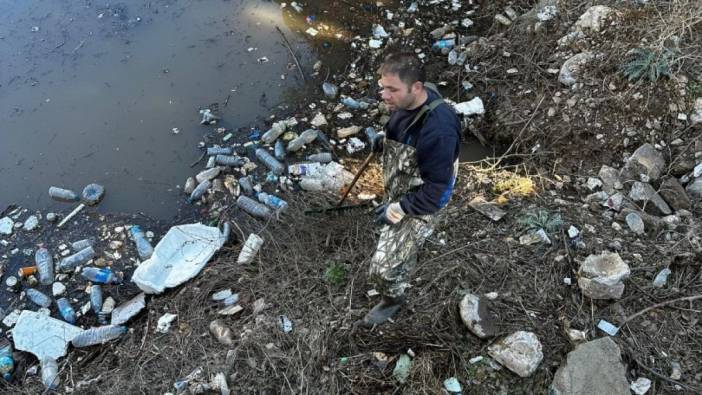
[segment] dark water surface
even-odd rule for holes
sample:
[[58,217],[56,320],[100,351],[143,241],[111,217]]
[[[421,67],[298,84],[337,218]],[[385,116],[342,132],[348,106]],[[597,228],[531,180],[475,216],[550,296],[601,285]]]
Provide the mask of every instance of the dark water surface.
[[[176,187],[195,171],[188,166],[201,154],[196,145],[215,127],[199,126],[198,108],[229,99],[222,111],[226,128],[248,127],[268,116],[271,108],[280,103],[283,92],[300,88],[298,72],[289,65],[292,61],[275,27],[279,26],[294,44],[305,69],[313,61],[312,50],[287,29],[279,4],[267,1],[125,1],[117,3],[37,0],[28,1],[0,0],[0,197],[0,208],[14,202],[30,209],[65,209],[66,205],[53,203],[46,192],[51,184],[80,191],[87,183],[96,182],[104,185],[108,191],[99,209],[108,212],[142,212],[161,219],[172,217],[179,198],[183,199]],[[267,57],[269,61],[261,64],[257,59]]]

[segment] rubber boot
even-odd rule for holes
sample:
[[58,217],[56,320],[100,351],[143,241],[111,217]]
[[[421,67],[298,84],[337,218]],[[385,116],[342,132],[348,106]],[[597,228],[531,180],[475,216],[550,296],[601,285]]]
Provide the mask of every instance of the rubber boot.
[[367,327],[371,327],[382,324],[395,315],[406,301],[406,297],[403,295],[395,298],[384,296],[383,295],[381,301],[368,312],[363,319],[363,324]]

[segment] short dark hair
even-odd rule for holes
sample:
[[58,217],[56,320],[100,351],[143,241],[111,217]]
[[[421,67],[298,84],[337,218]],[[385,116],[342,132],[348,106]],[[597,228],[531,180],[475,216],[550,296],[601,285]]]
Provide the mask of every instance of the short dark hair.
[[412,53],[404,52],[399,52],[387,55],[384,60],[378,71],[379,75],[390,74],[397,74],[399,79],[409,86],[418,81],[424,83],[426,78],[424,66],[420,60]]

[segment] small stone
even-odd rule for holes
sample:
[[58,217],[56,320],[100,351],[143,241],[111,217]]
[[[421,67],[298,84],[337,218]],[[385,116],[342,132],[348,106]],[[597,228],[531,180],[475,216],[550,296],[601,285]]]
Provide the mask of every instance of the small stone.
[[58,296],[64,294],[66,290],[66,286],[60,282],[57,281],[52,284],[52,292],[53,296]]
[[571,225],[568,229],[568,237],[572,239],[576,237],[580,234],[580,232],[575,226]]
[[593,177],[589,177],[586,183],[587,188],[592,191],[593,191],[603,186],[603,184],[601,180],[597,178]]
[[615,191],[624,188],[619,177],[619,171],[611,167],[604,165],[599,170],[598,176],[602,182],[602,189],[611,195],[617,192]]
[[517,331],[489,346],[488,351],[489,355],[499,363],[507,368],[521,377],[528,377],[535,371],[543,359],[542,346],[535,334],[531,332],[521,331]]
[[624,198],[625,198],[623,194],[619,192],[618,192],[613,195],[607,198],[603,203],[604,206],[611,210],[619,212],[621,209],[624,202]]
[[52,212],[50,212],[46,214],[46,220],[49,222],[55,222],[58,218],[56,214]]
[[663,181],[660,186],[659,191],[662,198],[669,204],[671,208],[677,211],[683,209],[688,211],[691,207],[691,202],[685,190],[677,179],[673,177],[664,177]]
[[585,331],[582,331],[574,329],[568,329],[567,332],[569,339],[574,342],[583,342],[587,341],[587,336]]
[[617,299],[622,296],[624,289],[624,285],[622,281],[630,275],[630,268],[621,258],[617,253],[605,252],[599,255],[592,255],[588,256],[580,267],[578,273],[579,277],[578,284],[584,295],[594,299]]
[[631,383],[630,388],[632,392],[637,395],[643,395],[647,393],[650,388],[652,383],[650,379],[643,377],[639,377],[637,380]]
[[645,233],[644,223],[641,217],[637,214],[632,212],[626,215],[625,219],[628,226],[630,230],[636,234],[641,235]]
[[558,79],[560,83],[567,86],[571,86],[577,83],[581,73],[583,70],[585,65],[594,59],[595,56],[590,52],[582,52],[573,56],[564,62],[560,70]]
[[26,231],[31,231],[37,228],[39,221],[37,217],[38,216],[32,215],[26,219],[23,225],[23,229]]
[[488,311],[487,300],[471,293],[465,295],[461,302],[459,307],[461,319],[466,326],[472,333],[481,338],[486,338],[495,334],[494,325],[495,317]]
[[689,183],[685,189],[688,195],[693,198],[698,200],[702,200],[702,177],[694,180],[693,182]]

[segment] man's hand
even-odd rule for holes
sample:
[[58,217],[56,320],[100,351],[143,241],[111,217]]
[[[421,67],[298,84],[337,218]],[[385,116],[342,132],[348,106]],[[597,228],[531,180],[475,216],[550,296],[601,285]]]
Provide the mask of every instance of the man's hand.
[[370,147],[372,152],[377,153],[383,152],[382,151],[384,146],[385,134],[383,133],[377,133],[370,141],[371,147]]
[[405,214],[401,207],[399,203],[395,202],[397,203],[383,204],[379,206],[375,209],[375,223],[379,225],[394,225],[400,222],[404,218]]

